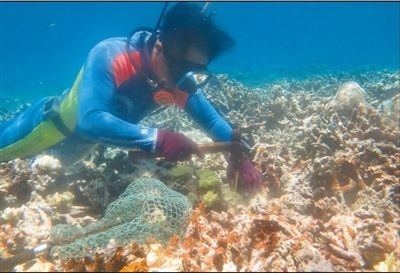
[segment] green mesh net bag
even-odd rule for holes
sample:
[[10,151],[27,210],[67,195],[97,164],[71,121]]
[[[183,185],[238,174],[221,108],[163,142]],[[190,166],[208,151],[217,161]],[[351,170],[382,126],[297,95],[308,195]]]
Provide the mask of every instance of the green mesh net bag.
[[112,238],[119,245],[125,245],[133,240],[139,243],[143,243],[151,237],[156,239],[165,244],[168,242],[172,235],[183,236],[185,232],[191,217],[192,209],[191,204],[185,196],[168,188],[161,181],[150,178],[142,178],[129,185],[125,191],[113,202],[107,208],[104,217],[96,222],[82,228],[71,225],[62,224],[53,227],[50,235],[50,239],[55,246],[51,249],[51,254],[63,258],[80,258],[94,254],[97,249],[104,248]]

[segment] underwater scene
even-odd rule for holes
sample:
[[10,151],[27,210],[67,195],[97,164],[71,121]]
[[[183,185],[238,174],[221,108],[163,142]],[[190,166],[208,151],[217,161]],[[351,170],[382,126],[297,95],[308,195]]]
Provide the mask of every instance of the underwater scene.
[[61,2],[0,2],[0,268],[0,272],[148,272],[216,271],[233,272],[334,272],[339,271],[400,272],[400,2],[68,2]]

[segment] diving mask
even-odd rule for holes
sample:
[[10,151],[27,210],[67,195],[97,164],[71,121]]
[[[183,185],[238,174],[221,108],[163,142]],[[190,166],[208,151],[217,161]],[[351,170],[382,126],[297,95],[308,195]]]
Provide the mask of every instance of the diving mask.
[[189,61],[183,58],[178,58],[172,55],[168,49],[164,49],[164,55],[166,60],[170,75],[174,83],[172,87],[165,84],[159,84],[154,93],[154,100],[161,105],[170,105],[174,103],[179,106],[183,106],[187,96],[197,91],[208,83],[212,76],[207,70],[205,64],[200,64]]
[[206,64],[201,64],[192,62],[188,60],[174,56],[179,54],[172,54],[172,50],[164,45],[164,49],[163,53],[169,70],[170,75],[172,79],[175,83],[177,88],[181,90],[190,94],[194,92],[198,89],[205,85],[211,78],[211,74],[207,71]]
[[200,88],[204,86],[208,83],[212,76],[209,72],[204,70],[205,71],[190,71],[185,74],[177,81],[176,85],[180,90],[190,94],[195,92]]

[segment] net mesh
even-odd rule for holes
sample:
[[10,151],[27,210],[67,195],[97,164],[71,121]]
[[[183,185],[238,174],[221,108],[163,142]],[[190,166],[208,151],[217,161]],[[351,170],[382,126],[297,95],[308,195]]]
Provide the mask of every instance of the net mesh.
[[191,204],[185,196],[172,190],[166,186],[159,180],[151,178],[141,178],[128,186],[126,190],[113,202],[107,208],[104,217],[96,222],[82,228],[71,225],[67,225],[63,224],[53,227],[50,235],[50,239],[55,245],[51,251],[51,255],[55,255],[63,258],[80,258],[88,256],[105,247],[112,238],[119,245],[123,245],[127,244],[133,240],[139,243],[143,243],[151,237],[156,239],[163,243],[167,243],[172,235],[183,236],[189,223],[192,211]]

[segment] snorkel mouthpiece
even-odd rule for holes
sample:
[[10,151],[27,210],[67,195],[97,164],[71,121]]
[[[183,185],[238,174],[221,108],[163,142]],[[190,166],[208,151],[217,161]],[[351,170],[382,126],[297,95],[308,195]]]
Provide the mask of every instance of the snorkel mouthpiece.
[[154,101],[159,105],[163,106],[166,105],[171,105],[175,102],[175,98],[173,94],[171,92],[164,90],[160,90],[156,92],[155,92],[153,96]]

